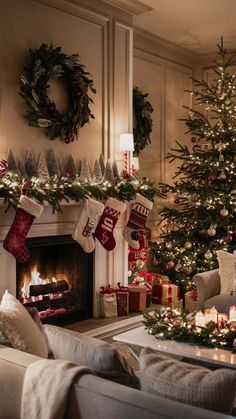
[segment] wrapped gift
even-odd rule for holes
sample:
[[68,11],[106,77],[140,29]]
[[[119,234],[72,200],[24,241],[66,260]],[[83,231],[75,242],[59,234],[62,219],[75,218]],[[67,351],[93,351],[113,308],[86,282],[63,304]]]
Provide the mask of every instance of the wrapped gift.
[[166,284],[170,284],[171,282],[168,276],[156,273],[147,273],[146,277],[147,281],[153,285],[153,286],[157,284],[165,285]]
[[104,317],[116,317],[117,315],[117,298],[116,291],[118,290],[113,288],[109,285],[101,287],[101,315]]
[[147,290],[145,286],[130,286],[128,287],[129,291],[129,311],[132,312],[136,312],[144,310],[146,307],[146,300]]
[[156,304],[163,304],[164,306],[164,300],[171,299],[171,301],[175,301],[180,299],[180,287],[176,285],[172,284],[168,284],[160,285],[162,284],[157,284],[153,286],[152,291],[152,302]]
[[117,310],[118,316],[124,316],[128,315],[129,311],[129,291],[128,287],[121,286],[119,282],[118,284],[118,288],[116,292],[117,300]]
[[192,290],[187,292],[186,292],[184,296],[185,307],[185,311],[189,313],[191,313],[197,311],[198,309],[197,305],[198,305],[197,299],[197,295],[193,294]]

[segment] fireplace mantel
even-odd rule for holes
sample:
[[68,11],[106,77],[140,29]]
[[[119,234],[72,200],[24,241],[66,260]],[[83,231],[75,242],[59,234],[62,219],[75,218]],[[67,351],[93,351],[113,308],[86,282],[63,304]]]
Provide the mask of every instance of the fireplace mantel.
[[[116,245],[115,249],[111,252],[106,251],[97,239],[94,254],[94,269],[93,292],[94,299],[93,304],[93,311],[95,318],[100,315],[100,286],[111,284],[113,287],[119,282],[124,285],[127,285],[128,277],[128,245],[124,240],[122,234],[123,229],[126,223],[126,213],[121,216],[115,228],[115,234]],[[39,218],[35,220],[29,232],[27,237],[41,237],[59,235],[65,235],[72,234],[73,229],[79,213],[80,204],[72,201],[68,203],[63,202],[61,206],[62,211],[53,214],[51,206],[45,206],[42,214]],[[16,295],[16,265],[15,258],[3,248],[3,241],[6,236],[14,218],[15,211],[12,207],[6,212],[6,207],[3,203],[3,200],[0,200],[0,259],[1,263],[0,278],[0,297],[7,288],[13,295]]]

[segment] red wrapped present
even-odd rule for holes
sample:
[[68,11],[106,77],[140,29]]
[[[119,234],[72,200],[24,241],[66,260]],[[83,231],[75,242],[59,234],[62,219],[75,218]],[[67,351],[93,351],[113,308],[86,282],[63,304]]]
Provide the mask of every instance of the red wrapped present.
[[152,302],[158,304],[163,304],[164,306],[164,300],[170,299],[173,301],[179,300],[180,298],[180,287],[176,285],[172,284],[166,284],[160,285],[162,284],[157,284],[153,286],[152,291]]
[[128,287],[129,291],[129,311],[132,312],[136,312],[144,310],[146,307],[146,300],[147,290],[145,286],[130,286]]
[[197,295],[197,291],[194,289],[185,293],[184,297],[185,305],[185,310],[190,313],[197,311],[198,307]]
[[120,282],[117,283],[118,287],[118,288],[116,292],[117,300],[117,310],[118,316],[124,316],[128,315],[129,311],[129,291],[128,287],[121,286],[120,283]]

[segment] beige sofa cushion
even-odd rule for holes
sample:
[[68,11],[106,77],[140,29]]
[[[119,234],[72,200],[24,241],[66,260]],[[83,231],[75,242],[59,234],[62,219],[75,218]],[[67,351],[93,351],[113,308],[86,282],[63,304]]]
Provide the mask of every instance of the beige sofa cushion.
[[217,253],[218,260],[219,264],[219,269],[220,281],[221,289],[220,294],[222,295],[226,295],[224,294],[230,295],[231,291],[236,292],[236,253],[232,254],[227,252],[223,250],[219,250]]
[[48,350],[47,343],[45,338],[23,305],[12,295],[6,291],[3,296],[0,307],[0,331],[3,333],[14,348],[45,358],[48,358]]
[[106,378],[119,383],[136,387],[139,387],[139,382],[132,369],[128,364],[124,357],[122,357],[114,347],[110,344],[101,340],[63,328],[46,324],[44,327],[53,356],[57,359],[64,359],[87,366],[97,373],[101,377]]
[[141,351],[140,358],[140,379],[141,389],[165,398],[177,401],[211,410],[226,413],[230,413],[232,409],[234,400],[236,393],[236,371],[228,369],[221,369],[213,371],[205,368],[181,362],[175,359],[166,357],[158,354],[147,348]]

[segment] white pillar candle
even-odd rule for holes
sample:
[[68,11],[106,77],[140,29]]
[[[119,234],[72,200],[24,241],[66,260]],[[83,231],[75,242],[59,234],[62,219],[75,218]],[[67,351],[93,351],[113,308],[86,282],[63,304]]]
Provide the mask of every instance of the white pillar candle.
[[205,327],[206,324],[205,317],[204,313],[202,311],[198,311],[195,316],[195,325],[199,327]]
[[229,321],[236,321],[236,306],[232,306],[230,307],[229,316]]
[[211,321],[215,322],[216,324],[217,322],[217,316],[218,314],[216,309],[214,308],[216,307],[211,307],[213,308],[207,309],[205,311],[205,316],[206,324]]

